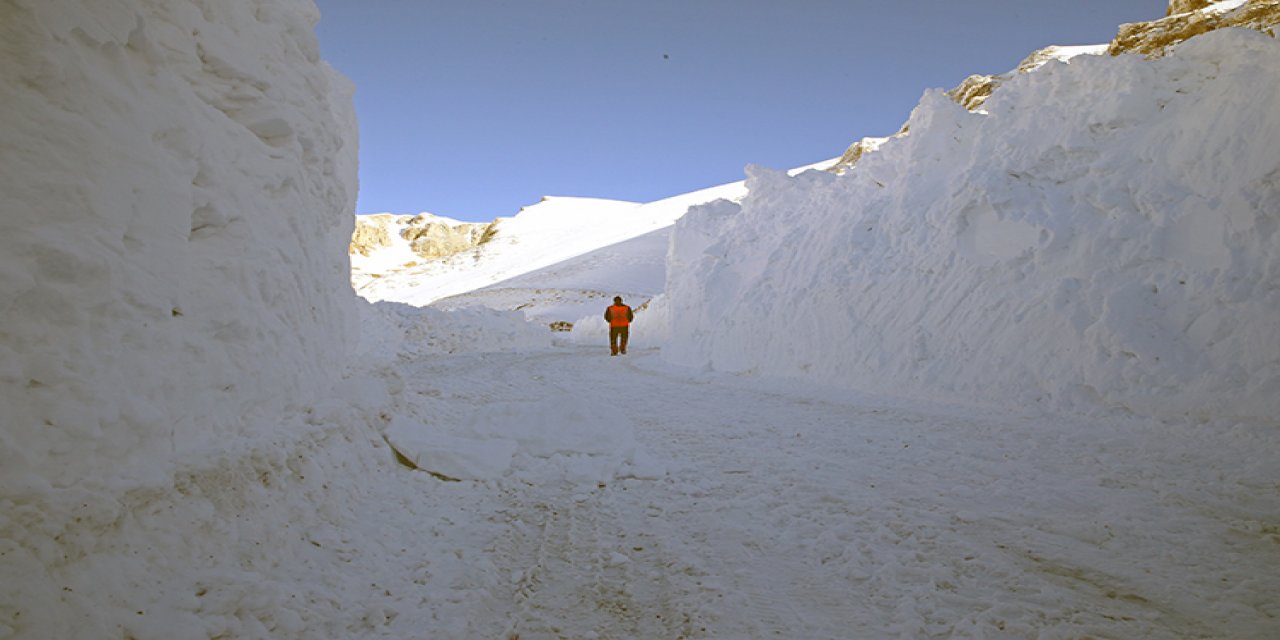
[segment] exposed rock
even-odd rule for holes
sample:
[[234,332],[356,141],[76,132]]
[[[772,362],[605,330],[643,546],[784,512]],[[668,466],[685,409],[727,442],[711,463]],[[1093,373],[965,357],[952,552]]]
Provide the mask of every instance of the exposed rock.
[[1216,0],[1171,0],[1166,15],[1172,15],[1194,11],[1210,6]]
[[[826,170],[833,173],[842,174],[852,168],[864,154],[874,151],[890,138],[869,138],[861,139],[851,145],[837,162]],[[906,133],[905,127],[892,137],[897,137]]]
[[[1101,53],[1101,48],[1049,46],[1034,52],[1021,62],[1015,70],[1006,74],[992,75],[975,74],[968,77],[958,86],[946,92],[947,96],[968,110],[973,111],[979,109],[1000,84],[1017,74],[1029,72],[1052,60],[1069,58],[1080,53]],[[887,140],[908,133],[905,127],[889,138],[864,138],[856,142],[847,149],[839,161],[827,170],[834,173],[842,174],[854,167],[858,161],[864,154],[875,150]]]
[[396,235],[408,241],[413,252],[423,258],[430,259],[445,257],[469,250],[490,241],[498,232],[498,221],[487,223],[465,223],[424,213],[416,216],[384,214],[358,216],[355,229],[349,248],[349,253],[367,256],[379,249],[391,246]]
[[947,96],[970,111],[979,108],[995,90],[1003,76],[984,75],[977,74],[969,76],[958,86],[946,92]]
[[1200,34],[1227,27],[1241,27],[1254,29],[1275,35],[1274,28],[1280,21],[1280,0],[1249,0],[1234,9],[1219,9],[1218,6],[1233,6],[1219,2],[1207,2],[1203,0],[1172,0],[1168,16],[1159,20],[1121,25],[1118,34],[1107,51],[1112,55],[1124,53],[1137,53],[1152,57],[1162,57],[1171,47]]
[[389,227],[395,217],[390,214],[378,214],[376,215],[357,216],[356,223],[349,249],[349,254],[358,254],[368,257],[373,250],[391,245],[391,235]]
[[411,218],[408,225],[400,231],[401,237],[410,242],[410,246],[417,255],[429,259],[445,257],[471,249],[491,240],[497,232],[497,222],[487,223],[448,223],[428,214],[423,214]]
[[1083,53],[1102,53],[1101,47],[1075,47],[1049,46],[1034,52],[1025,58],[1012,72],[998,75],[971,75],[956,87],[946,92],[950,98],[970,111],[980,108],[1000,84],[1017,74],[1030,72],[1053,60],[1064,60]]

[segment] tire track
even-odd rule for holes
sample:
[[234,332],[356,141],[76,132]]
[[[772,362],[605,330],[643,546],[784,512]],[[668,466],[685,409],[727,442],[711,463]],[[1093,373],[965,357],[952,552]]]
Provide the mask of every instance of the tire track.
[[[1193,638],[1242,611],[1252,616],[1234,627],[1268,630],[1274,618],[1261,598],[1226,593],[1226,577],[1237,576],[1270,585],[1274,563],[1228,564],[1252,548],[1233,530],[1195,509],[1240,497],[1203,493],[1204,482],[1175,493],[1150,481],[1153,465],[1183,473],[1185,446],[1120,423],[1103,427],[1001,414],[976,415],[820,394],[772,393],[763,382],[649,366],[642,351],[619,363],[584,350],[475,359],[500,388],[473,397],[478,401],[505,400],[507,387],[520,399],[595,394],[634,424],[637,441],[670,471],[660,480],[615,480],[599,487],[567,484],[562,477],[501,482],[507,527],[494,546],[494,562],[507,580],[493,587],[491,621],[507,621],[508,638],[623,638],[1092,637]],[[1186,533],[1166,531],[1175,525],[1233,537],[1202,536],[1190,547]],[[1261,514],[1239,527],[1270,531]],[[1216,594],[1218,602],[1196,603],[1198,593]],[[1257,601],[1256,614],[1236,605]]]
[[699,638],[696,614],[687,607],[689,593],[672,580],[672,573],[682,574],[682,567],[662,546],[660,533],[637,531],[635,520],[619,512],[614,495],[621,490],[611,485],[588,491],[566,484],[551,490],[532,486],[523,491],[506,491],[510,533],[497,545],[499,570],[510,576],[507,638],[525,640],[563,638]]

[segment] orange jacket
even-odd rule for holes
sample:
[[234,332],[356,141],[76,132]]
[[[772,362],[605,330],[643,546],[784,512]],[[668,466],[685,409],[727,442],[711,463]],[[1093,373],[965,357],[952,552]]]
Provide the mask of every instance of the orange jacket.
[[610,324],[611,327],[627,327],[633,319],[633,313],[631,308],[626,305],[612,305],[606,309],[604,317]]

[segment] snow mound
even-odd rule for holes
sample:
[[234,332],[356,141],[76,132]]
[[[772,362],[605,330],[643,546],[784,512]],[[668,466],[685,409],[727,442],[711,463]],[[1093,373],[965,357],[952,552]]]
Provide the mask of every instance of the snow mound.
[[985,113],[969,113],[938,91],[927,92],[909,121],[909,134],[889,140],[843,177],[812,171],[794,177],[761,168],[749,168],[746,200],[697,206],[675,226],[668,271],[673,336],[664,357],[681,364],[810,378],[872,390],[1012,403],[1039,402],[1069,411],[1111,406],[1153,416],[1194,415],[1274,420],[1280,413],[1280,288],[1280,223],[1280,160],[1272,143],[1280,134],[1280,43],[1257,32],[1229,29],[1187,41],[1165,59],[1084,56],[1013,77],[985,105]]

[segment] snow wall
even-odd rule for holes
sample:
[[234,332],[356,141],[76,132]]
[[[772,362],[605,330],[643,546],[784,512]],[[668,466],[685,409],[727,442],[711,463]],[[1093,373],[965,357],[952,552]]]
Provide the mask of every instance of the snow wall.
[[4,233],[0,235],[0,404],[4,409],[0,448],[0,484],[7,494],[68,486],[132,486],[139,481],[164,480],[171,461],[245,434],[254,416],[278,414],[290,403],[304,402],[334,380],[355,337],[356,310],[346,255],[355,197],[355,125],[350,84],[320,60],[313,28],[320,15],[310,1],[199,2],[182,0],[18,0],[0,5],[0,143]]
[[[296,531],[315,537],[350,527],[381,456],[351,431],[377,417],[389,401],[385,384],[339,385],[357,341],[357,300],[350,288],[347,254],[355,197],[356,131],[350,85],[320,60],[313,28],[319,14],[310,0],[12,0],[0,4],[0,194],[0,422],[0,638],[67,638],[354,637],[351,632],[321,629],[342,616],[328,603],[370,581],[365,573],[317,570],[335,565]],[[388,551],[368,545],[374,563]]]
[[1229,29],[1191,39],[1166,58],[1083,56],[1011,78],[977,113],[968,112],[937,91],[927,92],[909,119],[909,133],[868,154],[845,177],[813,171],[795,177],[762,168],[748,168],[749,197],[740,205],[724,201],[695,208],[677,224],[670,249],[667,290],[673,314],[672,337],[664,356],[679,364],[807,378],[868,390],[1088,411],[1102,407],[1126,409],[1142,415],[1274,419],[1280,412],[1280,114],[1280,42],[1255,31]]

